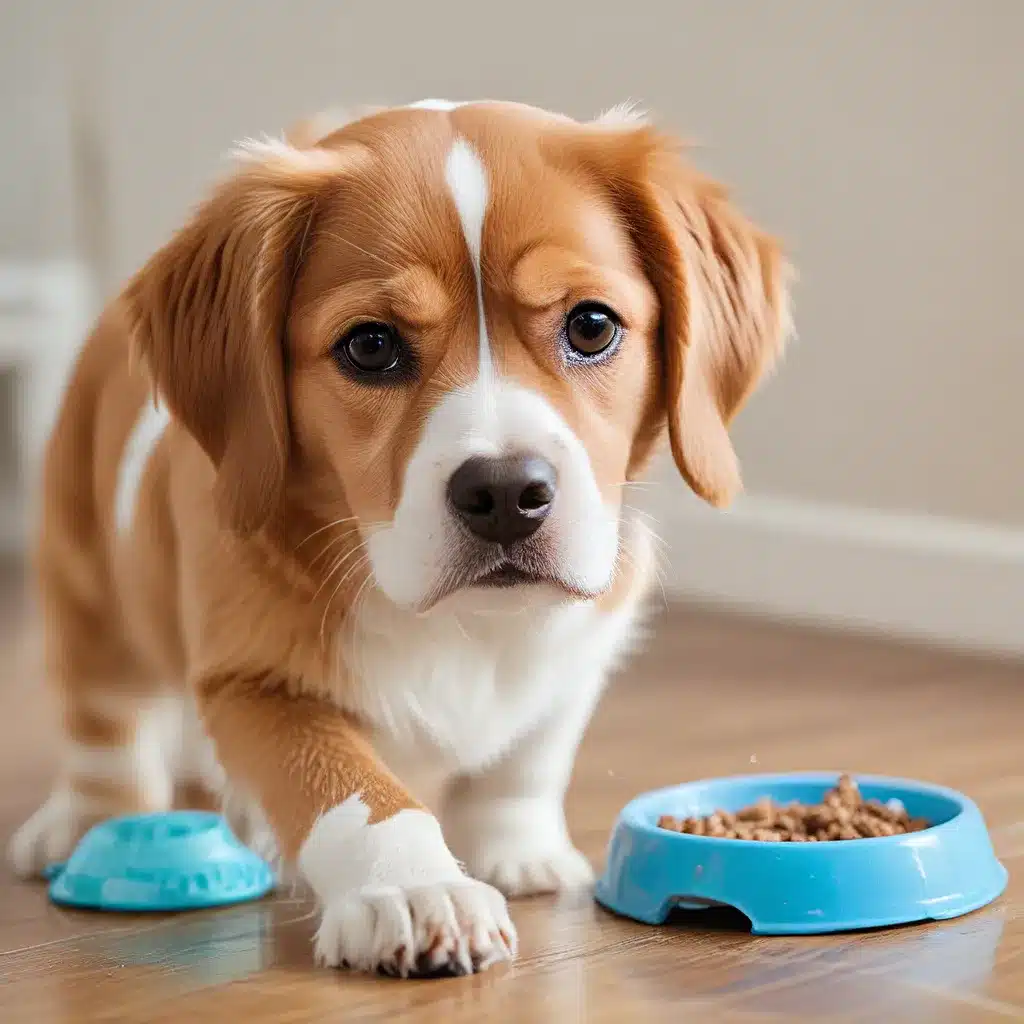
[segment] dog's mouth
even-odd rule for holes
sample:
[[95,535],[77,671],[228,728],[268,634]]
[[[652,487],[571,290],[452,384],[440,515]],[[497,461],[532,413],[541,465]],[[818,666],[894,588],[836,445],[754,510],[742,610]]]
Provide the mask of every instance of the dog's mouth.
[[507,591],[519,588],[547,587],[563,593],[568,599],[594,596],[584,592],[569,578],[565,578],[550,561],[545,552],[529,546],[498,552],[466,551],[458,562],[443,578],[440,584],[424,604],[421,610],[427,611],[442,600],[458,591],[476,590]]
[[553,582],[551,578],[538,573],[523,569],[511,563],[504,562],[476,578],[471,585],[492,588],[507,588],[525,585],[549,583]]

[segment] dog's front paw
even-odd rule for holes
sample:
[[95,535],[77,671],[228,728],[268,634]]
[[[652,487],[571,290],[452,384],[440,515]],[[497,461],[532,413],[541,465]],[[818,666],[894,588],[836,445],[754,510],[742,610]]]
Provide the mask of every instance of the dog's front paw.
[[507,896],[512,898],[582,889],[591,885],[594,879],[593,870],[583,854],[568,843],[553,849],[519,850],[490,846],[479,849],[466,865],[474,877],[487,881]]
[[464,798],[450,802],[446,810],[445,828],[453,843],[453,848],[473,877],[488,882],[510,898],[580,889],[593,883],[593,871],[587,859],[575,848],[570,840],[560,802],[549,798]]
[[378,971],[402,977],[473,973],[515,956],[516,936],[503,896],[492,887],[467,877],[445,844],[437,819],[423,810],[409,808],[370,824],[367,805],[355,795],[324,814],[313,828],[299,855],[299,866],[325,908],[316,940],[316,956],[320,963],[366,971]]
[[515,956],[516,936],[503,896],[490,886],[468,878],[458,881],[409,887],[387,886],[366,887],[334,898],[325,907],[315,946],[318,962],[329,966],[381,972],[397,976],[466,975]]
[[19,876],[27,878],[41,875],[49,865],[65,861],[81,837],[95,819],[86,817],[79,806],[80,802],[70,790],[60,788],[53,791],[47,800],[18,830],[11,840],[8,852],[10,864]]

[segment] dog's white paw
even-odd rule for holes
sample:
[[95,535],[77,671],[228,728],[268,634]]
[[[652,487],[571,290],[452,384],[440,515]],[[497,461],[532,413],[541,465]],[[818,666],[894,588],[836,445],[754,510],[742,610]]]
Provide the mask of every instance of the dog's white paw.
[[516,955],[516,934],[503,896],[493,888],[466,876],[448,849],[436,819],[424,810],[409,808],[370,824],[368,806],[355,794],[320,817],[297,857],[300,869],[317,894],[324,911],[316,939],[316,956],[320,963],[366,971],[378,971],[402,977],[473,973]]
[[367,887],[336,897],[326,905],[315,943],[317,962],[330,966],[381,972],[402,977],[452,974],[461,975],[482,971],[495,963],[515,957],[516,935],[503,896],[489,885],[467,878],[457,881],[408,887],[388,886]]
[[473,877],[488,882],[509,897],[516,897],[581,889],[591,885],[594,877],[590,863],[571,843],[560,801],[545,797],[491,799],[477,798],[453,800],[446,809],[445,828],[455,851]]
[[567,844],[556,849],[544,850],[503,850],[499,847],[489,847],[478,851],[466,865],[473,876],[489,883],[510,898],[583,889],[591,885],[595,874],[582,852]]
[[66,860],[90,823],[77,808],[74,794],[65,789],[56,789],[39,809],[29,818],[13,836],[8,851],[10,864],[18,875],[25,878],[39,876],[48,865]]

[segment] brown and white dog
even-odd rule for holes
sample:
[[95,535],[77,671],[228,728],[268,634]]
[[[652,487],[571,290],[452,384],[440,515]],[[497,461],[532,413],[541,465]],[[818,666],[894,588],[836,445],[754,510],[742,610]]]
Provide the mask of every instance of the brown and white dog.
[[[690,169],[673,142],[622,110],[587,124],[516,104],[425,102],[369,115],[320,134],[307,127],[287,141],[246,144],[234,171],[107,309],[81,354],[47,454],[38,560],[50,672],[63,700],[65,747],[54,792],[12,841],[13,864],[26,875],[64,857],[89,824],[115,813],[169,808],[175,783],[195,782],[227,799],[250,840],[298,868],[323,907],[315,949],[321,962],[404,974],[477,970],[514,954],[515,934],[503,898],[587,883],[591,868],[569,840],[562,804],[576,748],[611,666],[627,645],[654,569],[650,535],[623,497],[667,432],[678,468],[699,496],[724,505],[740,484],[726,425],[781,349],[787,329],[786,271],[777,246],[736,211],[721,188]],[[406,787],[430,768],[448,777],[437,818]]]

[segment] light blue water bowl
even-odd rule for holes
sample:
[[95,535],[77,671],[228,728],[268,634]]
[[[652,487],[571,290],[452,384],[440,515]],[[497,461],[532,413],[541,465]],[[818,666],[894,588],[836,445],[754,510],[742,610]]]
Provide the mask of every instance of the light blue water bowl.
[[874,776],[855,777],[865,799],[901,800],[911,817],[925,818],[932,826],[920,832],[888,837],[813,843],[766,842],[716,838],[677,833],[657,827],[660,815],[705,816],[720,808],[734,813],[768,795],[774,802],[818,803],[837,782],[839,772],[745,776],[699,781],[643,794],[624,807],[611,837],[606,868],[595,889],[598,902],[616,913],[650,924],[662,924],[674,908],[733,907],[747,917],[755,934],[799,934],[828,933],[956,917],[982,907],[998,897],[1007,884],[1007,872],[995,856],[982,815],[974,802],[954,790],[914,781]]
[[260,898],[273,888],[274,876],[268,865],[239,841],[218,814],[194,811],[171,812],[111,818],[95,826],[84,836],[65,864],[52,867],[49,897],[56,903],[70,906],[127,912],[188,910],[222,906]]

